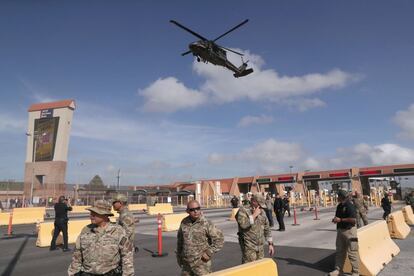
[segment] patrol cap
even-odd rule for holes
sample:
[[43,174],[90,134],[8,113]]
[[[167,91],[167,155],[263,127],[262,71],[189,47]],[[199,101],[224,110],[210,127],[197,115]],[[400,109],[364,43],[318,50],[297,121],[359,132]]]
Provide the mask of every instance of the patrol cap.
[[342,198],[346,198],[348,196],[348,192],[344,190],[340,189],[337,193],[338,197]]
[[123,194],[118,194],[112,199],[112,203],[119,202],[121,202],[126,203],[127,201],[127,197]]
[[260,194],[254,194],[251,199],[252,200],[254,200],[258,202],[259,206],[263,208],[267,208],[266,203],[264,197]]
[[112,206],[109,201],[103,200],[98,200],[94,202],[93,207],[86,208],[86,210],[88,210],[94,212],[98,214],[103,215],[113,216],[113,213],[111,212]]

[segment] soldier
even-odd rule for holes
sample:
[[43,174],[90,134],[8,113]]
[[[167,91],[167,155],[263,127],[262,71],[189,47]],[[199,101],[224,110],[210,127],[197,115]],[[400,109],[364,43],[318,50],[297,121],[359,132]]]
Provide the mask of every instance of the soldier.
[[135,220],[132,214],[128,209],[127,204],[127,198],[125,195],[121,194],[117,194],[112,201],[112,203],[113,209],[119,213],[118,224],[121,225],[124,229],[128,237],[132,244],[134,244],[135,230]]
[[223,247],[224,241],[224,237],[222,231],[218,229],[208,220],[204,217],[200,211],[200,204],[195,200],[191,200],[187,205],[187,212],[189,215],[182,220],[177,235],[177,250],[176,252],[177,262],[182,269],[181,276],[196,276],[211,273],[211,259],[213,254],[217,252]]
[[356,209],[356,216],[357,228],[359,228],[362,226],[361,219],[363,222],[364,226],[367,225],[368,225],[368,221],[367,214],[368,207],[366,203],[361,196],[356,190],[353,195],[352,201]]
[[335,216],[331,221],[337,225],[335,269],[335,270],[329,273],[330,276],[335,276],[342,275],[346,256],[348,256],[352,269],[352,276],[356,276],[359,275],[358,241],[356,223],[356,210],[354,206],[349,200],[347,191],[342,190],[338,190],[338,201],[340,202],[337,207]]
[[258,194],[252,195],[250,206],[249,208],[241,207],[237,213],[236,218],[238,225],[238,230],[239,242],[242,253],[242,263],[245,263],[255,261],[264,258],[264,243],[266,239],[269,246],[268,254],[273,257],[274,251],[273,242],[268,220],[264,211],[266,204],[264,198]]
[[111,203],[104,200],[96,200],[93,207],[87,208],[90,212],[91,224],[84,227],[77,239],[75,249],[72,257],[72,261],[68,269],[68,276],[90,276],[94,275],[119,276],[134,275],[133,256],[133,246],[129,240],[124,229],[121,226],[109,221],[109,216],[114,216],[111,212]]

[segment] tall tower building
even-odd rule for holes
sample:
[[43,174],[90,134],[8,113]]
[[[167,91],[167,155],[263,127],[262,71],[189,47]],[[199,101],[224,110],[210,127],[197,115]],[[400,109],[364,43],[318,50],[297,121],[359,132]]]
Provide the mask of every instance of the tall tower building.
[[40,199],[47,199],[51,197],[57,197],[65,192],[65,179],[70,132],[72,123],[73,113],[75,109],[75,104],[74,100],[63,100],[55,102],[33,104],[28,110],[29,114],[27,137],[27,148],[25,164],[24,191],[25,197],[34,203],[38,203]]

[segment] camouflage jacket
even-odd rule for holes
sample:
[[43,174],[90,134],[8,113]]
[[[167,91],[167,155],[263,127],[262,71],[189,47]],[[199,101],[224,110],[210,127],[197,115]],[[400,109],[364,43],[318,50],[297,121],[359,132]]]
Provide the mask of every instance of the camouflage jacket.
[[197,265],[204,253],[211,257],[213,253],[217,252],[224,246],[224,237],[222,231],[217,228],[208,220],[202,216],[194,222],[191,221],[190,216],[186,216],[182,221],[177,234],[177,260],[181,266],[184,262],[191,266]]
[[364,201],[362,197],[354,197],[353,196],[352,201],[356,209],[360,212],[364,213],[366,212],[368,208],[366,207],[368,207]]
[[93,274],[104,274],[116,268],[121,265],[124,276],[129,275],[134,275],[133,256],[132,244],[127,237],[124,229],[120,226],[114,223],[108,223],[105,227],[101,228],[93,224],[90,224],[83,228],[77,239],[71,263],[68,269],[68,275],[71,276],[81,271]]
[[261,210],[261,214],[253,220],[252,212],[252,208],[247,208],[241,207],[237,213],[236,218],[238,225],[238,229],[239,241],[242,248],[258,251],[260,247],[263,247],[265,240],[268,242],[273,242],[272,235],[270,230],[269,223],[264,210]]
[[118,224],[122,226],[131,242],[134,243],[135,231],[135,222],[134,218],[132,214],[128,209],[129,208],[124,207],[123,209],[119,211],[119,213]]

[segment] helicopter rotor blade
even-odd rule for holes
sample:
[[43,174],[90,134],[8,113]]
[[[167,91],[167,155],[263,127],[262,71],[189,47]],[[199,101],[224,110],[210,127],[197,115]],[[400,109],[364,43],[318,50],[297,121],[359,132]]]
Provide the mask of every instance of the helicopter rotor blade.
[[223,34],[213,40],[213,42],[214,42],[226,35],[231,32],[240,27],[249,21],[247,18],[246,20],[245,20],[239,24]]
[[170,22],[176,25],[181,28],[197,37],[202,40],[207,41],[209,40],[205,38],[199,34],[186,27],[174,20],[170,20]]
[[184,56],[191,53],[193,51],[188,51],[183,53],[180,55]]
[[222,48],[228,51],[232,52],[241,56],[244,56],[244,54],[238,52],[228,48],[218,45],[216,46],[220,46],[218,47]]

